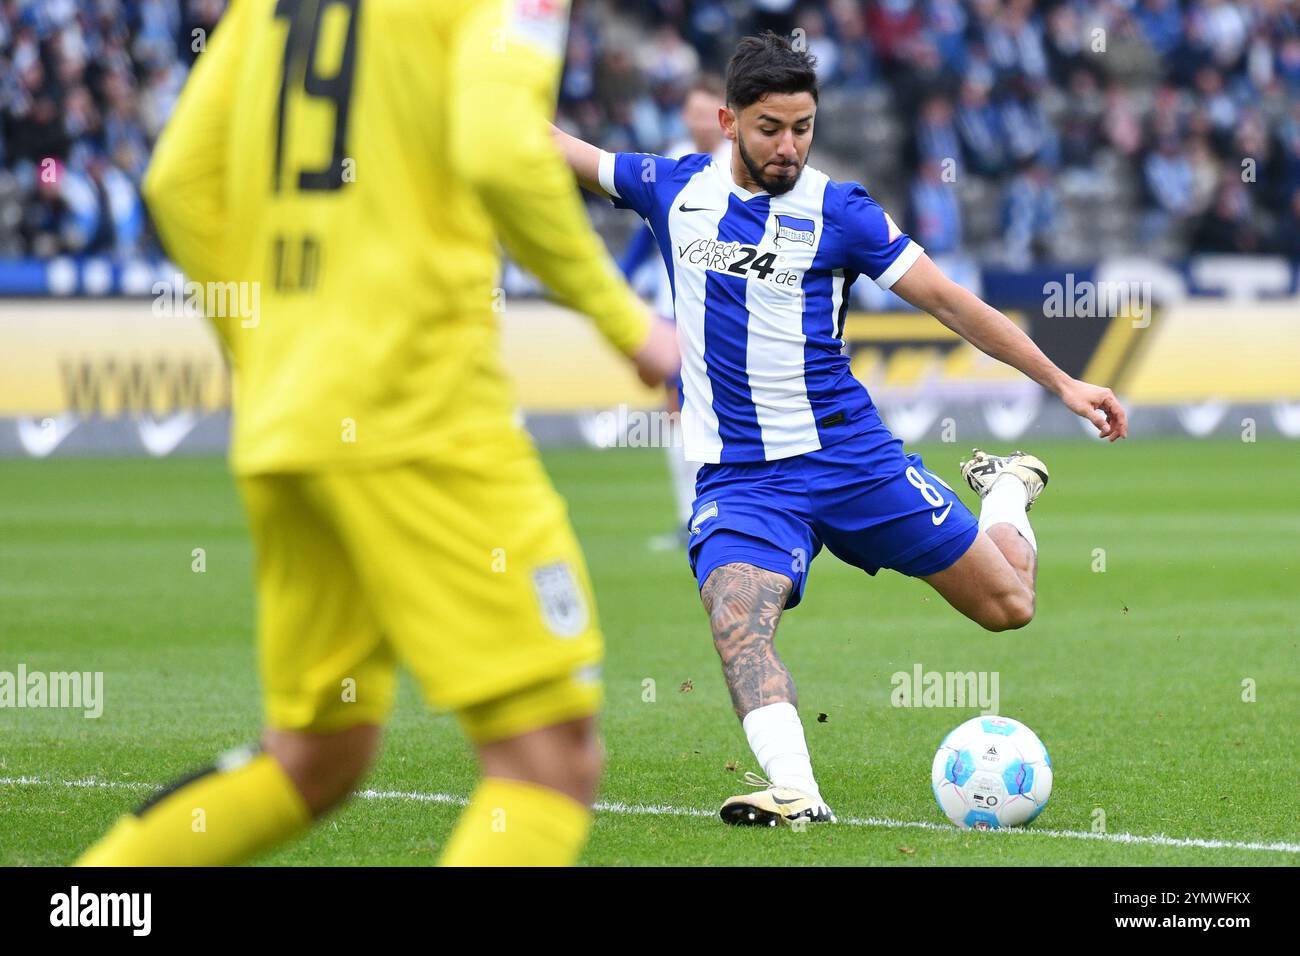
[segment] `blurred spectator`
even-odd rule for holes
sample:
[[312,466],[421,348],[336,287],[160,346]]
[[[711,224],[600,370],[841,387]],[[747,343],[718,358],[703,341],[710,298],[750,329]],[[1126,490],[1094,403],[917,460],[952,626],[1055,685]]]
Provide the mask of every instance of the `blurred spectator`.
[[1143,0],[1135,12],[1136,20],[1148,45],[1158,57],[1164,57],[1172,53],[1180,43],[1182,35],[1182,18],[1180,14],[1178,0]]
[[1275,155],[1273,142],[1262,116],[1257,109],[1249,108],[1244,110],[1234,132],[1229,153],[1236,167],[1229,166],[1226,171],[1232,171],[1258,195],[1259,200],[1271,208],[1284,208],[1290,197],[1281,169],[1281,159]]
[[1049,244],[1058,227],[1057,203],[1050,170],[1042,163],[1032,161],[1025,164],[1009,184],[1005,195],[1004,238],[1006,263],[1013,267],[1023,267],[1051,252]]
[[1208,113],[1216,131],[1221,134],[1230,132],[1236,124],[1239,113],[1239,105],[1225,88],[1222,74],[1215,67],[1206,65],[1197,71],[1195,79],[1195,87],[1199,103]]
[[1140,150],[1143,141],[1141,123],[1132,95],[1117,84],[1113,83],[1107,87],[1105,96],[1106,102],[1105,113],[1102,125],[1107,143],[1125,157],[1132,157]]
[[1068,76],[1087,63],[1088,42],[1091,38],[1087,35],[1075,5],[1061,4],[1054,7],[1047,16],[1047,37],[1045,47],[1053,79],[1058,84],[1063,84]]
[[1157,151],[1147,157],[1144,167],[1145,182],[1151,202],[1143,225],[1143,239],[1149,241],[1165,236],[1194,212],[1193,169],[1180,141],[1172,133],[1162,137]]
[[875,56],[867,30],[866,19],[859,0],[832,0],[829,7],[834,37],[838,46],[838,68],[832,82],[836,85],[862,88],[873,82],[875,78]]
[[1092,165],[1097,144],[1101,139],[1101,125],[1105,110],[1105,102],[1097,83],[1095,75],[1087,68],[1081,66],[1076,68],[1070,76],[1068,89],[1069,107],[1059,121],[1060,131],[1060,156],[1062,165],[1066,167],[1086,169]]
[[1292,35],[1284,38],[1278,47],[1274,63],[1278,77],[1284,82],[1293,95],[1300,93],[1300,36]]
[[961,142],[955,123],[952,103],[944,96],[932,96],[923,103],[916,125],[913,161],[917,165],[929,162],[947,165],[956,176],[963,168]]
[[873,0],[868,11],[868,31],[879,54],[891,72],[906,69],[908,59],[915,42],[920,38],[923,26],[922,5],[918,0]]
[[903,115],[910,117],[916,114],[924,100],[938,91],[945,91],[955,85],[955,78],[942,61],[937,46],[927,38],[916,39],[912,48],[909,70],[896,74],[891,86],[895,108]]
[[1163,84],[1155,89],[1151,109],[1149,142],[1157,143],[1168,137],[1179,138],[1188,132],[1189,123],[1195,121],[1201,125],[1206,135],[1215,135],[1216,129],[1209,114],[1202,106],[1192,109],[1182,90],[1170,84]]
[[1293,263],[1300,265],[1300,188],[1297,188],[1291,196],[1278,230],[1275,246],[1275,251],[1289,258]]
[[957,112],[957,125],[971,165],[981,174],[991,176],[1001,173],[1007,163],[1006,141],[999,112],[989,99],[987,86],[968,79],[961,87],[960,102]]
[[1005,133],[1007,149],[1013,162],[1017,164],[1036,160],[1055,167],[1059,157],[1058,139],[1055,130],[1047,118],[1025,75],[1017,74],[1008,79],[1006,91],[1000,102],[1001,127]]
[[1279,125],[1278,138],[1280,149],[1279,167],[1284,189],[1288,192],[1300,187],[1300,97],[1292,105],[1290,114]]
[[699,69],[699,58],[694,48],[687,44],[675,27],[670,24],[665,24],[656,30],[648,43],[640,48],[638,62],[641,71],[651,86],[667,86],[677,91],[679,97],[684,95],[687,86]]
[[1104,52],[1098,49],[1094,62],[1099,63],[1109,77],[1129,87],[1148,86],[1159,79],[1161,66],[1159,56],[1146,40],[1135,18],[1126,11],[1116,5],[1110,8],[1113,15],[1104,35]]
[[912,222],[911,235],[932,255],[958,251],[961,243],[961,219],[954,178],[944,179],[944,168],[939,160],[927,159],[921,163],[920,174],[914,182],[911,190]]
[[942,60],[950,69],[959,74],[964,73],[966,66],[966,49],[965,34],[969,21],[962,3],[957,0],[932,0],[927,6],[926,28]]
[[714,63],[724,62],[729,53],[725,46],[728,36],[734,25],[732,15],[724,0],[699,0],[691,5],[687,29],[687,37],[705,62]]
[[1044,80],[1047,75],[1047,61],[1040,28],[1030,17],[1033,9],[1033,0],[1008,0],[984,27],[984,43],[991,59],[1001,73],[1023,77],[1033,81]]
[[797,29],[802,31],[801,39],[805,45],[805,49],[815,58],[818,81],[823,86],[833,84],[838,77],[840,44],[828,35],[825,15],[822,10],[812,7],[806,7],[801,11],[797,21]]
[[1202,0],[1191,5],[1188,14],[1190,35],[1193,39],[1194,44],[1207,50],[1214,65],[1221,69],[1230,69],[1238,65],[1246,43],[1248,31],[1247,14],[1241,6],[1228,0]]
[[579,104],[594,98],[596,82],[596,65],[595,38],[582,29],[570,29],[566,53],[566,67],[560,84],[559,101],[561,109],[574,108]]
[[1267,251],[1262,232],[1255,216],[1248,188],[1232,170],[1223,170],[1213,205],[1197,224],[1192,239],[1192,249],[1197,252],[1218,253],[1259,253]]
[[1193,136],[1188,145],[1187,158],[1191,173],[1191,191],[1188,207],[1189,213],[1198,215],[1206,211],[1212,201],[1217,186],[1220,164],[1211,147],[1208,137],[1202,134]]

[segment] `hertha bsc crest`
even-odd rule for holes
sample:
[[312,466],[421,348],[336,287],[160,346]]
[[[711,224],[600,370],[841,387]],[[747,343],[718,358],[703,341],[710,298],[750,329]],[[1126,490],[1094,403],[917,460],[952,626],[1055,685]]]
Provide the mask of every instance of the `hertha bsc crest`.
[[546,626],[557,636],[565,638],[575,637],[586,630],[589,618],[587,606],[570,566],[563,561],[537,568],[533,573],[533,580]]

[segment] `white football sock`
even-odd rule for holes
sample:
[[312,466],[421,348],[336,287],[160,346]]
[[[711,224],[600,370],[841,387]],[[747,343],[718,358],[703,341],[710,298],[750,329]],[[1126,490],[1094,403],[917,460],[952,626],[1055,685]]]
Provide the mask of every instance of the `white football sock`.
[[681,425],[675,418],[670,427],[671,440],[666,449],[669,461],[671,478],[679,515],[683,526],[688,526],[693,515],[693,505],[696,494],[696,477],[700,467],[699,463],[686,461],[684,457],[684,450]]
[[795,706],[786,701],[760,707],[747,714],[742,721],[750,745],[767,778],[776,786],[791,787],[820,798],[820,793],[814,778],[803,728]]
[[1002,474],[995,482],[983,500],[978,522],[979,530],[986,530],[994,524],[1005,523],[1013,525],[1025,539],[1033,550],[1037,552],[1036,540],[1028,519],[1026,511],[1028,496],[1023,481],[1013,474]]

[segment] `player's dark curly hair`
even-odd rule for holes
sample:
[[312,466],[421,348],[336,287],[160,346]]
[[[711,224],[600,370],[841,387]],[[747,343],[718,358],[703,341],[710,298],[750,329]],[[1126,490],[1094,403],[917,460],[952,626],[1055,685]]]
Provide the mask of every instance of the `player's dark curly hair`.
[[758,36],[747,36],[739,42],[726,70],[726,99],[729,107],[738,110],[750,105],[768,94],[807,92],[817,101],[818,95],[815,57],[803,50],[796,50],[788,39],[769,30]]

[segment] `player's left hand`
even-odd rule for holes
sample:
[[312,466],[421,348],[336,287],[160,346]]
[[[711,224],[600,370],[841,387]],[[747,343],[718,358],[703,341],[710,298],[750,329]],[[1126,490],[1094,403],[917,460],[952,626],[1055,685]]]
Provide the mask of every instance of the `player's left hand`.
[[675,324],[655,316],[651,321],[649,333],[646,340],[633,358],[633,363],[642,382],[648,386],[657,386],[674,377],[680,370],[681,360],[678,348]]
[[1070,410],[1092,422],[1099,432],[1099,437],[1113,441],[1127,436],[1127,415],[1112,391],[1108,388],[1093,385],[1073,378],[1060,392],[1060,398]]

